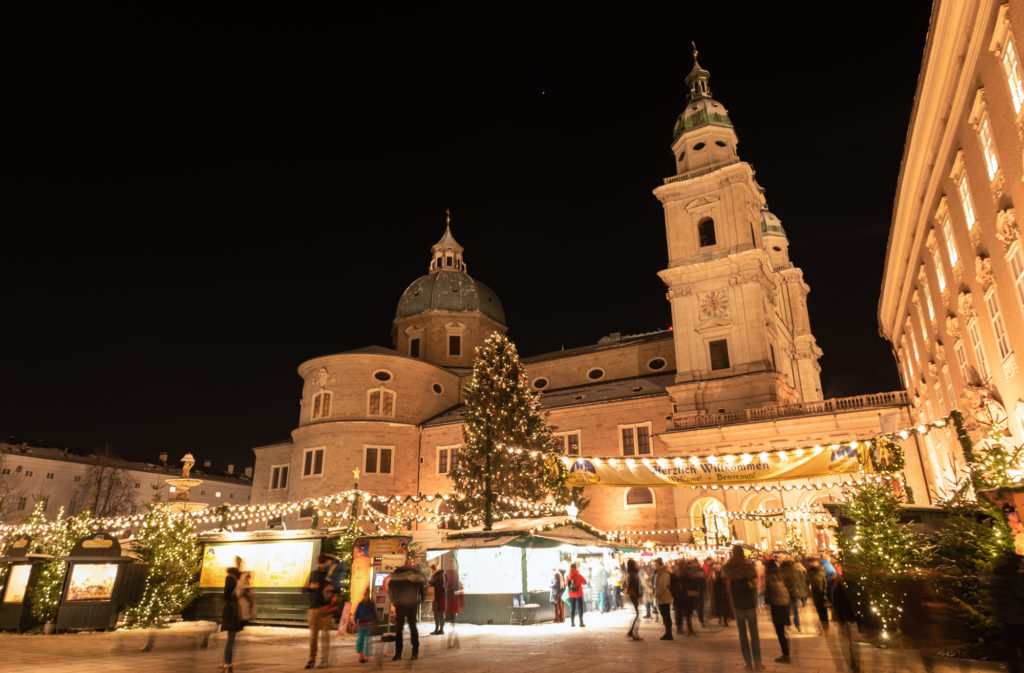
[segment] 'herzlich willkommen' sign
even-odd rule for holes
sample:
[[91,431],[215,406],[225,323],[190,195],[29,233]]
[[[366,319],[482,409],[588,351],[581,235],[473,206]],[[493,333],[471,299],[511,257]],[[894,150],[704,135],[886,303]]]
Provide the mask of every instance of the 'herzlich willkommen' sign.
[[685,458],[576,458],[567,463],[569,486],[686,486],[767,482],[800,478],[823,477],[869,471],[868,461],[862,457],[863,446],[840,445],[840,446],[725,457]]

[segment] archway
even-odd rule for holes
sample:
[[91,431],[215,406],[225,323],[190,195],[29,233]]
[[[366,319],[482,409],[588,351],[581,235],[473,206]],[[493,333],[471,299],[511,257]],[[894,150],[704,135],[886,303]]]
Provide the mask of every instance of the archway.
[[731,531],[725,507],[721,501],[713,497],[703,497],[698,499],[692,504],[690,513],[691,527],[700,530],[693,533],[694,541],[703,544],[713,543],[726,544],[732,539]]

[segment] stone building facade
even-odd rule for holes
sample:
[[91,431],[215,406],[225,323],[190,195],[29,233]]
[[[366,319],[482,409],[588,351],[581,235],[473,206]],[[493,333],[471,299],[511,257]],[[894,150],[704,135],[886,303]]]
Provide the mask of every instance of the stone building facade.
[[[775,450],[871,437],[909,423],[904,392],[823,401],[818,348],[810,328],[806,299],[809,288],[788,256],[788,240],[779,219],[770,212],[752,167],[739,158],[737,136],[723,105],[711,97],[709,72],[696,64],[687,78],[688,104],[676,123],[673,145],[677,171],[653,192],[664,205],[669,266],[659,274],[667,285],[674,329],[635,335],[612,334],[591,346],[526,357],[522,361],[567,455],[669,457]],[[447,230],[431,251],[427,274],[414,281],[400,298],[392,330],[394,349],[371,347],[313,359],[298,367],[303,383],[300,418],[289,442],[257,447],[252,502],[299,501],[351,489],[354,469],[360,469],[359,488],[378,494],[429,494],[450,492],[449,470],[463,440],[462,388],[471,373],[472,353],[490,332],[506,330],[504,313],[494,292],[468,275],[464,251]],[[727,512],[812,506],[837,495],[837,489],[804,489],[802,481],[779,490],[589,487],[590,504],[580,517],[603,530],[671,531],[702,526],[768,546],[784,541],[786,526],[729,520]],[[908,461],[908,477],[916,493],[926,493],[916,457]],[[666,542],[687,542],[689,532],[645,535]],[[814,529],[804,525],[809,545]]]
[[[95,463],[93,455],[77,450],[9,439],[0,441],[0,524],[17,524],[32,512],[39,501],[46,501],[46,514],[53,517],[62,506],[68,515],[92,508],[89,483]],[[157,496],[164,502],[174,499],[174,491],[164,480],[181,475],[181,463],[174,460],[168,463],[168,454],[162,453],[159,463],[117,459],[110,463],[124,483],[127,496],[119,514],[128,515],[145,511],[145,506]],[[192,475],[205,482],[189,492],[191,501],[213,506],[225,504],[249,504],[252,467],[236,470],[234,464],[222,469],[214,467],[211,460],[200,460],[192,470]]]
[[[1024,381],[1016,355],[1024,352],[1024,250],[1014,204],[1024,201],[1024,61],[1024,2],[987,0],[941,1],[935,3],[899,179],[879,305],[880,332],[891,342],[916,420],[931,419],[959,407],[976,437],[984,434],[986,422],[1004,424],[1017,443],[1024,441]],[[929,437],[926,465],[927,478],[942,493],[952,484],[962,454],[952,432]]]

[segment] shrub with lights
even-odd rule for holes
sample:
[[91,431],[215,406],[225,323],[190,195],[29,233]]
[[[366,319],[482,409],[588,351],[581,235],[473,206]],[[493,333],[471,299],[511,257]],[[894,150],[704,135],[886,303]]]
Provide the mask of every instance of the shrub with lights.
[[75,516],[65,519],[63,507],[59,510],[54,520],[47,520],[44,512],[45,502],[40,501],[23,526],[36,531],[29,552],[50,555],[51,559],[41,564],[36,580],[29,590],[33,615],[41,622],[51,622],[57,617],[68,564],[59,557],[69,554],[75,545],[82,539],[95,532],[94,520],[89,512],[82,512]]
[[510,507],[502,497],[537,503],[550,497],[556,504],[567,505],[573,502],[580,508],[586,507],[580,488],[573,489],[566,486],[566,469],[561,460],[554,459],[556,443],[541,406],[539,393],[531,391],[514,344],[501,334],[493,333],[477,351],[472,377],[466,389],[465,445],[450,473],[455,491],[461,495],[449,501],[453,511],[482,523],[488,531],[496,518],[503,518]]

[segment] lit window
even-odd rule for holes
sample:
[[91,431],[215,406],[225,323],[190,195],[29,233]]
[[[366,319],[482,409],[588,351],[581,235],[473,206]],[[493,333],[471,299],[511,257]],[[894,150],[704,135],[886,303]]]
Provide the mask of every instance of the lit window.
[[990,180],[994,178],[999,169],[998,160],[995,148],[995,144],[987,111],[983,111],[978,123],[978,132],[988,174]]
[[284,489],[287,488],[288,482],[289,465],[276,465],[271,468],[271,475],[270,490]]
[[643,455],[651,455],[651,423],[640,424],[619,426],[620,432],[622,455],[626,456]]
[[367,447],[365,450],[365,473],[370,474],[376,473],[383,474],[390,474],[392,471],[392,448],[376,447]]
[[323,469],[325,448],[315,448],[313,449],[306,449],[304,453],[303,466],[303,476],[315,476],[323,473]]
[[968,324],[968,329],[972,343],[973,350],[978,366],[978,371],[983,381],[989,379],[990,375],[986,357],[984,351],[977,320],[973,320]]
[[966,355],[966,350],[962,341],[957,340],[954,345],[954,349],[964,382],[968,385],[974,383],[975,380]]
[[940,255],[937,247],[932,250],[933,262],[938,285],[940,292],[944,291],[946,283]]
[[957,189],[969,231],[976,222],[976,216],[973,201],[968,183],[966,173],[960,175],[957,181]]
[[[928,322],[925,316],[925,310],[919,303],[918,308],[918,313],[920,321],[921,330],[923,338],[927,339],[928,331]],[[924,295],[929,309],[928,313],[933,317],[933,311],[930,305],[930,300],[922,288],[921,294]]]
[[457,446],[449,447],[438,447],[438,459],[437,463],[438,469],[438,474],[448,474],[455,465],[459,447]]
[[393,417],[395,410],[395,392],[382,388],[369,391],[368,396],[368,415]]
[[1009,262],[1018,296],[1023,308],[1024,306],[1024,253],[1019,242],[1011,248],[1009,255]]
[[314,395],[313,400],[312,419],[323,418],[329,416],[331,412],[332,400],[332,393],[328,391],[321,391]]
[[176,490],[177,490],[175,486],[170,486],[169,488],[169,492],[172,493],[176,492]]
[[727,340],[723,339],[709,342],[709,349],[711,365],[711,370],[729,369],[730,365]]
[[216,492],[214,497],[219,498],[221,497],[221,493],[222,492],[218,491]]
[[952,229],[951,220],[947,214],[943,221],[942,229],[948,252],[950,261],[952,267],[956,266],[958,262],[958,254]]
[[571,432],[560,432],[553,435],[556,441],[557,445],[556,451],[568,455],[580,455],[580,435],[579,431],[573,431]]
[[910,336],[910,343],[912,348],[913,356],[913,361],[916,362],[920,361],[920,356],[916,336],[913,332],[911,326],[908,321],[906,328]]
[[1021,69],[1021,65],[1016,50],[1015,45],[1012,39],[1008,39],[1002,57],[1001,61],[1007,80],[1015,112],[1019,114],[1024,103],[1024,74]]
[[989,311],[1001,360],[1004,360],[1012,354],[1012,351],[1004,323],[1001,314],[997,296],[994,288],[989,290],[985,297],[986,305]]

